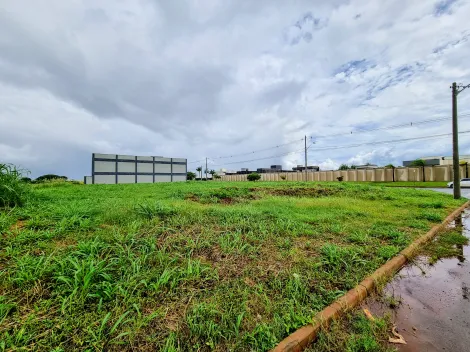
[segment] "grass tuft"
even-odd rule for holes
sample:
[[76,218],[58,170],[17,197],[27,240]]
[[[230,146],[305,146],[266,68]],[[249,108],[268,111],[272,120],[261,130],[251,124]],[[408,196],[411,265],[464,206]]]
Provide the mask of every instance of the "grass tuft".
[[0,163],[0,207],[7,207],[24,206],[30,195],[30,185],[21,179],[24,177],[25,171],[19,169],[15,166],[11,164]]

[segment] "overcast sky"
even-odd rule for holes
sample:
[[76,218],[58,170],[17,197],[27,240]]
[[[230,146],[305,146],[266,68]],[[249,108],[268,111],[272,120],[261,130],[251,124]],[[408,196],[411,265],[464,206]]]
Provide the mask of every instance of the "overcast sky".
[[[284,154],[302,149],[304,135],[310,136],[309,162],[327,170],[342,163],[394,163],[429,155],[451,155],[451,137],[390,144],[347,147],[355,144],[451,133],[451,120],[360,134],[356,131],[451,116],[451,98],[449,86],[453,81],[470,84],[470,1],[462,0],[281,1],[221,0],[158,1],[154,0],[0,0],[0,161],[18,164],[30,170],[34,177],[48,172],[79,179],[91,173],[92,152],[138,155],[158,155],[187,158],[191,162],[209,157],[210,168],[268,167],[281,162],[286,168],[303,163],[303,153],[250,162],[236,162]],[[459,94],[460,131],[470,130],[470,93],[469,89]],[[461,154],[470,153],[470,134],[461,134]],[[299,141],[260,152],[228,158],[218,157],[242,154],[295,141]],[[315,150],[326,146],[347,146],[336,150]],[[339,133],[350,133],[342,136],[321,137]],[[200,163],[191,163],[191,169]]]

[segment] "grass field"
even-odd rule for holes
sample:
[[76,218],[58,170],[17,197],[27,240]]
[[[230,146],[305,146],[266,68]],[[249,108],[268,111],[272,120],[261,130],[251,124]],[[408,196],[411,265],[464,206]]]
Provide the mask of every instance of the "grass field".
[[372,185],[338,183],[324,184],[279,182],[253,183],[198,182],[194,183],[109,185],[79,185],[48,183],[35,186],[32,198],[23,208],[6,209],[0,212],[0,350],[20,349],[66,351],[75,350],[250,351],[266,351],[297,328],[310,322],[312,316],[356,284],[404,247],[414,238],[425,232],[463,202],[453,200],[451,196],[423,190],[389,188]]

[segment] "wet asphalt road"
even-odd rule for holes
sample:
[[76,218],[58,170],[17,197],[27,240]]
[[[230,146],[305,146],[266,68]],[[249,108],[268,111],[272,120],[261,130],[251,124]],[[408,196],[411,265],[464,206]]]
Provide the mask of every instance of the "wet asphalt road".
[[[421,189],[426,189],[449,194],[453,194],[453,189],[449,188],[418,188]],[[461,188],[461,193],[462,197],[469,198],[470,198],[470,188]],[[470,352],[470,349],[469,350]]]
[[[454,190],[451,188],[417,188],[420,189],[429,189],[429,190],[438,192],[450,194],[454,194]],[[461,197],[470,198],[470,188],[461,188],[460,190],[460,194],[463,196]]]
[[[372,299],[365,303],[377,314],[382,314],[386,311],[390,312],[399,332],[407,340],[407,345],[394,345],[402,352],[417,351],[470,351],[470,246],[462,246],[460,257],[440,260],[433,266],[427,265],[425,261],[416,265],[409,265],[403,268],[391,283],[386,286],[384,293],[400,299],[401,303],[398,308],[391,310],[382,303]],[[463,233],[470,238],[470,210],[466,210],[462,217]],[[465,189],[466,198],[470,196],[470,189]],[[437,191],[446,191],[441,188]]]

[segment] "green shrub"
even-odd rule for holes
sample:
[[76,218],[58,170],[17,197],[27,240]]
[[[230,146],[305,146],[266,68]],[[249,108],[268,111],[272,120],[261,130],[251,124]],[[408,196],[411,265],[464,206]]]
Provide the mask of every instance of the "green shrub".
[[196,178],[196,174],[193,172],[187,172],[187,180],[194,180]]
[[65,181],[68,178],[65,176],[61,176],[53,174],[45,174],[47,175],[38,176],[40,177],[36,178],[34,182],[40,183],[41,182],[53,180],[60,179]]
[[260,180],[261,176],[261,175],[255,172],[252,173],[247,176],[247,179],[250,181],[255,181]]
[[0,164],[0,207],[19,206],[23,205],[26,201],[29,195],[30,189],[29,185],[26,182],[22,181],[23,174],[22,171],[15,166],[11,164]]

